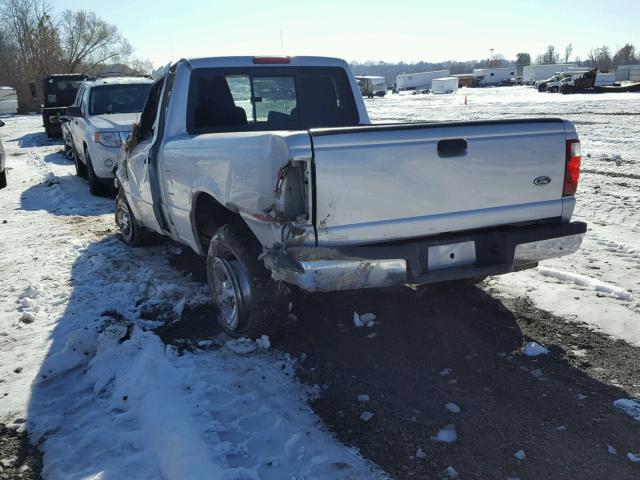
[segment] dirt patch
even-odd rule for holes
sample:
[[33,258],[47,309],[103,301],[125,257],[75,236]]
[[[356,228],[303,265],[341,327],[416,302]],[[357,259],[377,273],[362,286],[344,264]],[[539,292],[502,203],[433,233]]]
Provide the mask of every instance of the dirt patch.
[[38,449],[29,443],[27,433],[13,427],[9,427],[4,424],[0,424],[0,479],[38,480],[41,479],[42,459],[42,455]]
[[[506,306],[477,287],[462,289],[433,289],[421,298],[406,290],[311,295],[296,303],[297,323],[288,326],[287,337],[278,346],[302,359],[297,373],[302,381],[322,386],[318,397],[311,406],[342,442],[357,447],[363,455],[389,472],[395,478],[446,478],[445,470],[451,466],[464,478],[576,479],[577,471],[583,479],[631,479],[640,476],[640,466],[627,460],[626,452],[637,452],[640,425],[611,406],[615,399],[630,397],[640,382],[640,350],[579,327],[572,326],[522,301]],[[534,358],[522,356],[523,345],[533,339],[551,348],[550,355]],[[371,328],[353,326],[353,311],[376,313],[376,324]],[[451,444],[434,440],[440,430],[452,425],[458,438]],[[586,357],[570,353],[581,346],[590,352]],[[444,408],[450,402],[460,407],[460,413],[453,413]],[[374,414],[367,423],[360,418],[364,410]],[[369,395],[369,402],[358,402],[358,395]],[[526,453],[522,461],[514,455],[521,449]],[[617,456],[608,451],[609,445],[617,450]]]

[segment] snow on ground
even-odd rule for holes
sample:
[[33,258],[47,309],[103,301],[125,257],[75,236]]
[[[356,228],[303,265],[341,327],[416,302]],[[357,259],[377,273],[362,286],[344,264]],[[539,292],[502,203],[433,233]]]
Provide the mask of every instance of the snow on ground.
[[72,175],[73,167],[60,152],[61,144],[47,142],[38,116],[4,118],[7,125],[0,130],[7,153],[9,187],[0,193],[0,422],[26,425],[34,442],[43,441],[45,479],[75,479],[86,478],[187,479],[380,478],[381,473],[326,432],[305,401],[312,393],[293,380],[293,359],[268,349],[267,338],[243,353],[222,338],[203,343],[207,350],[181,353],[163,343],[151,330],[160,324],[179,320],[181,310],[208,302],[205,286],[189,281],[168,266],[166,257],[175,246],[169,242],[155,247],[132,249],[121,243],[114,234],[113,215],[114,199],[90,197],[85,183]]
[[372,122],[472,120],[541,117],[550,116],[571,120],[575,125],[582,144],[583,163],[574,220],[587,221],[589,229],[580,252],[570,256],[543,262],[539,268],[494,278],[485,283],[498,295],[528,298],[541,308],[565,317],[569,321],[584,322],[595,329],[640,347],[640,93],[585,94],[569,95],[542,93],[531,87],[500,87],[477,89],[461,89],[454,95],[412,95],[408,93],[366,100]]

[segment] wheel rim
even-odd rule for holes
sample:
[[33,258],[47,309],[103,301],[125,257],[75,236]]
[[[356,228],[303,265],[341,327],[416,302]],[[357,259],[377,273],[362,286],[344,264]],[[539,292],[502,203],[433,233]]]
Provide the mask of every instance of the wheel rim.
[[218,308],[218,315],[220,320],[228,328],[233,331],[237,330],[242,320],[247,314],[251,299],[249,282],[246,270],[236,258],[226,259],[215,257],[211,265],[210,274],[212,279],[214,300]]
[[133,233],[132,217],[128,207],[125,202],[120,200],[117,207],[116,214],[116,222],[121,233],[124,238],[129,241],[132,237]]

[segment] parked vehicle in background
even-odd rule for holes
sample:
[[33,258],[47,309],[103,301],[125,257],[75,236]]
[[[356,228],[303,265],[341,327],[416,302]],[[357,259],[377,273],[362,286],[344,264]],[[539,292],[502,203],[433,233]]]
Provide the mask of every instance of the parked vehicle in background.
[[474,69],[473,73],[476,78],[476,84],[481,87],[505,85],[510,83],[510,79],[516,75],[516,69],[513,65],[509,67],[493,68]]
[[561,83],[564,79],[569,78],[575,75],[579,75],[585,72],[583,71],[565,71],[567,72],[558,73],[554,75],[547,79],[535,83],[539,92],[547,92],[555,93],[559,91]]
[[397,75],[396,79],[397,91],[414,90],[430,90],[432,86],[432,80],[435,78],[441,78],[450,76],[449,70],[440,70],[436,71],[414,73],[402,74]]
[[560,73],[573,70],[574,72],[581,69],[574,64],[552,64],[548,65],[531,65],[523,67],[523,83],[530,85],[533,85],[548,78]]
[[17,113],[18,109],[18,105],[17,94],[15,89],[11,87],[4,86],[0,88],[0,114],[13,114]]
[[361,94],[365,97],[372,98],[376,96],[382,97],[386,95],[388,88],[385,77],[377,76],[355,76],[356,80],[360,89]]
[[[0,189],[7,187],[7,182],[5,164],[6,160],[5,158],[5,154],[2,142],[1,135],[0,138]],[[0,127],[2,127],[6,124],[0,119]]]
[[448,94],[455,93],[458,89],[458,78],[454,77],[446,77],[432,80],[432,87],[431,92],[435,94]]
[[79,86],[83,81],[87,80],[88,76],[83,74],[54,74],[44,78],[42,86],[43,90],[43,98],[42,111],[43,123],[46,133],[49,138],[60,138],[62,133],[59,116],[64,116],[67,112],[67,107],[72,104],[76,96]]
[[598,87],[611,87],[616,85],[615,80],[615,74],[612,72],[599,72],[597,68],[584,73],[566,78],[562,80],[559,91],[564,94],[598,92]]
[[86,177],[91,191],[95,195],[103,194],[112,188],[115,169],[120,148],[139,118],[152,83],[149,77],[111,77],[82,82],[73,104],[66,109],[68,116],[64,120],[69,122],[67,134],[70,138],[70,147],[78,176]]

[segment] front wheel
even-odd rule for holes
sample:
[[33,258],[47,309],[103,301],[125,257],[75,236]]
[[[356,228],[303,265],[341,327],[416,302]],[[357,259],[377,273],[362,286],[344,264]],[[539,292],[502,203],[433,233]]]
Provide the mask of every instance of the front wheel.
[[222,329],[231,336],[256,338],[264,334],[274,338],[281,333],[287,316],[288,296],[284,289],[274,280],[258,258],[261,251],[260,244],[246,228],[240,225],[225,225],[218,230],[211,240],[206,261],[208,283],[217,309],[217,320]]
[[99,179],[95,173],[90,156],[88,150],[85,149],[85,155],[87,176],[87,180],[89,185],[89,189],[91,193],[95,196],[105,196],[107,193],[107,188]]
[[86,178],[87,174],[86,165],[80,160],[79,155],[72,141],[71,149],[72,147],[72,157],[74,161],[75,169],[77,177]]
[[116,199],[115,217],[115,221],[120,233],[120,238],[127,244],[133,246],[139,246],[149,244],[151,240],[152,233],[140,225],[134,215],[127,201],[123,190],[119,189]]

